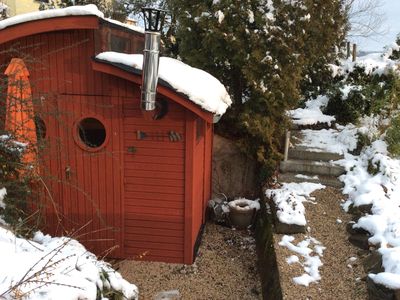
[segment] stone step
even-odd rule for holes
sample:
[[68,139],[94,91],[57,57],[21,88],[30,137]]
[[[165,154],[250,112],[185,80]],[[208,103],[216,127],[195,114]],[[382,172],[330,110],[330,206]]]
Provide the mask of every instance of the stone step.
[[334,128],[336,123],[335,122],[331,122],[330,124],[326,122],[322,122],[324,123],[320,123],[309,125],[300,125],[292,123],[289,130],[298,131],[305,129],[308,129],[317,130]]
[[324,185],[339,188],[341,188],[345,185],[335,177],[334,176],[316,175],[305,174],[289,173],[281,173],[278,177],[278,181],[282,183],[298,182],[303,182],[320,183]]
[[290,173],[290,172],[294,173],[307,174],[322,175],[333,176],[337,177],[345,172],[345,170],[342,166],[338,166],[327,162],[321,162],[305,160],[293,160],[292,159],[285,161],[280,162],[280,170],[284,173]]
[[327,152],[321,151],[317,151],[301,146],[297,146],[293,148],[288,149],[290,150],[289,151],[288,155],[289,159],[302,160],[324,161],[333,161],[341,159],[345,158],[344,157],[343,155],[336,153]]

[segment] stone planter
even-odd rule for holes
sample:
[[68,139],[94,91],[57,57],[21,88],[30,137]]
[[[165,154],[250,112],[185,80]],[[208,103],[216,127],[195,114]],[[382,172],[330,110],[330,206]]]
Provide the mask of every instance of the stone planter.
[[239,229],[244,229],[252,225],[256,211],[260,208],[258,201],[254,201],[243,198],[228,202],[229,208],[229,220],[231,225]]

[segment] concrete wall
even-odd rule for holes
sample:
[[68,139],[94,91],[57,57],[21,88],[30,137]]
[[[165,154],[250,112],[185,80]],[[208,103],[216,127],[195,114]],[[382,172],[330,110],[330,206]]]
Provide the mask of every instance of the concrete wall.
[[30,0],[0,0],[10,8],[9,15],[13,16],[30,12],[37,11],[39,7],[40,3],[40,1]]

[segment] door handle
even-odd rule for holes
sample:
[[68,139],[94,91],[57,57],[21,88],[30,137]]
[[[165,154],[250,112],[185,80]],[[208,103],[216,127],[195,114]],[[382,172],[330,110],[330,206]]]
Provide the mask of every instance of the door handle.
[[70,166],[66,166],[65,169],[65,176],[67,180],[70,180],[71,174],[71,168]]

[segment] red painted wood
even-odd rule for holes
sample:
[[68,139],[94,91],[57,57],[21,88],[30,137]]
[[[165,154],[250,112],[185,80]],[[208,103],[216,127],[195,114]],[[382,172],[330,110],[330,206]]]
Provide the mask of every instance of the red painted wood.
[[[203,123],[204,121],[196,117],[195,127],[200,126],[194,131],[196,132],[194,152],[194,169],[193,173],[194,181],[194,191],[193,210],[193,214],[192,235],[195,241],[197,237],[203,222],[202,218],[203,214],[204,188],[204,142],[205,144],[204,129],[205,127]],[[199,134],[197,137],[197,132]],[[194,247],[194,244],[191,246]]]
[[[48,220],[55,233],[71,232],[89,224],[77,234],[83,234],[80,238],[90,249],[99,253],[115,244],[121,246],[113,255],[120,257],[130,257],[151,250],[144,259],[162,260],[172,262],[193,263],[193,249],[199,229],[204,220],[203,216],[206,200],[210,193],[210,186],[212,126],[207,131],[201,141],[196,141],[195,119],[199,116],[211,123],[212,115],[176,93],[164,87],[159,87],[159,94],[169,101],[169,112],[163,119],[155,121],[144,119],[139,108],[140,76],[129,74],[104,64],[92,63],[91,58],[96,52],[95,38],[98,32],[92,29],[44,32],[22,38],[14,37],[24,55],[32,56],[37,60],[32,62],[31,81],[36,83],[32,88],[35,97],[43,96],[44,109],[47,113],[44,119],[48,128],[49,150],[44,157],[48,183],[53,195],[56,209],[60,211],[63,222],[58,224],[53,204],[49,201],[47,211]],[[77,144],[75,123],[83,116],[97,116],[107,125],[108,144],[100,152],[91,152]],[[152,139],[137,140],[137,130],[155,135],[162,133],[166,136],[159,141],[154,135]],[[167,134],[172,130],[181,134],[182,140],[178,142],[169,141]],[[0,33],[0,50],[10,47],[11,43],[3,44]],[[11,58],[5,55],[0,57],[0,65]],[[136,153],[128,153],[128,147],[136,147]],[[65,167],[70,167],[71,173],[67,179]]]
[[183,245],[184,242],[183,237],[184,236],[178,237],[163,236],[157,235],[152,235],[136,233],[134,234],[127,234],[126,236],[128,240],[133,240],[139,241],[152,242],[156,241],[166,243]]
[[153,178],[144,178],[139,175],[138,175],[134,177],[126,177],[125,179],[125,183],[130,184],[135,184],[151,186],[153,187],[153,189],[160,186],[172,187],[176,187],[183,188],[184,186],[184,182],[183,180],[173,179],[167,179],[161,180]]
[[[213,118],[212,114],[203,110],[193,103],[194,102],[189,101],[173,91],[168,88],[159,85],[157,88],[157,92],[163,95],[179,104],[184,107],[193,112],[208,122],[212,122]],[[93,62],[93,69],[97,71],[116,76],[133,82],[140,85],[141,83],[141,76],[135,74],[129,73],[116,67],[103,63],[97,62]]]
[[182,255],[182,251],[161,250],[135,247],[133,245],[130,247],[126,246],[126,257],[137,260],[152,261],[159,261],[173,263],[183,263]]
[[137,207],[151,207],[166,208],[181,209],[185,208],[182,201],[165,201],[165,199],[161,200],[152,200],[146,199],[138,200],[140,199],[136,199],[135,203],[131,206],[128,204],[126,204],[126,211],[133,210]]
[[[184,157],[184,152],[183,150],[175,149],[167,149],[147,148],[143,147],[143,145],[139,143],[134,143],[136,144],[126,142],[127,147],[129,146],[133,146],[138,150],[136,151],[140,151],[143,156],[161,157],[159,158],[162,159],[166,159],[163,157],[182,158]],[[125,156],[135,159],[135,157],[139,157],[135,154],[130,154],[130,153]],[[141,150],[146,149],[145,152]]]
[[174,230],[183,231],[184,227],[183,223],[163,222],[156,222],[152,220],[144,220],[130,219],[126,218],[125,221],[126,226],[139,227],[145,228],[164,229],[169,229]]
[[[175,217],[183,218],[184,214],[184,210],[183,209],[171,208],[147,207],[137,206],[133,205],[135,206],[125,206],[125,211],[126,213],[141,214],[145,214],[149,215],[149,219],[151,219],[151,216],[156,215],[162,215],[167,216],[169,215]],[[125,201],[127,202],[130,200],[126,198]],[[129,193],[126,193],[127,196],[129,196]]]
[[193,152],[194,154],[195,132],[195,120],[194,116],[191,112],[187,112],[186,117],[186,138],[185,167],[185,225],[184,236],[185,240],[184,249],[184,262],[187,264],[191,264],[194,258],[193,255],[193,250],[194,238],[192,234],[193,218],[193,213],[194,187],[194,159]]
[[[155,228],[157,229],[152,228],[134,227],[127,226],[127,231],[126,235],[133,234],[140,234],[152,236],[156,236],[177,237],[182,237],[182,231],[167,229],[163,229]],[[134,235],[132,240],[125,241],[126,244],[130,244],[134,243]]]
[[205,222],[205,215],[208,203],[211,198],[212,190],[212,160],[213,138],[213,124],[208,123],[206,126],[206,131],[204,147],[205,156],[204,161],[204,190],[203,213],[203,222]]
[[99,27],[98,22],[98,16],[69,16],[67,17],[62,17],[45,19],[22,23],[17,25],[11,26],[0,31],[0,43],[6,43],[6,42],[41,33],[62,30],[85,29],[95,29]]
[[[172,155],[167,155],[168,159],[163,158],[162,156],[156,155],[152,156],[142,155],[133,155],[129,156],[126,156],[126,158],[125,162],[127,163],[131,162],[146,163],[150,163],[163,165],[167,165],[171,167],[173,169],[176,164],[178,166],[183,165],[184,161],[183,162],[182,156],[178,157],[172,157]],[[147,155],[147,150],[146,153]]]

